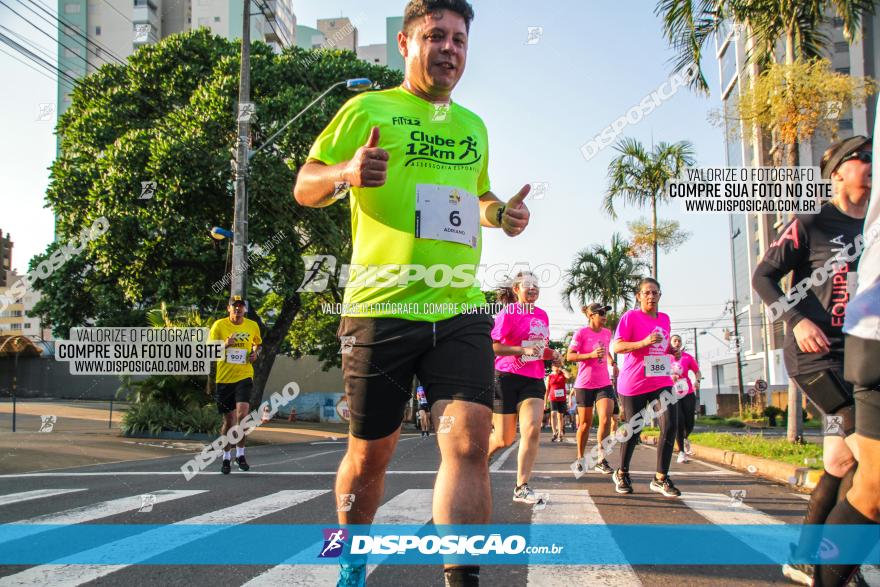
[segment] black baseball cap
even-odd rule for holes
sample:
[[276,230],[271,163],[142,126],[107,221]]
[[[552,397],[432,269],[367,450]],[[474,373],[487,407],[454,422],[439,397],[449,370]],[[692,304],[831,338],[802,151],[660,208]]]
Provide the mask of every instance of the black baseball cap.
[[600,311],[604,311],[607,312],[611,310],[611,307],[606,305],[602,305],[598,303],[591,303],[583,308],[590,314],[596,313]]
[[228,304],[231,306],[240,303],[244,305],[246,304],[245,300],[241,296],[237,295],[234,295],[229,298],[229,300]]
[[839,141],[831,145],[825,152],[822,159],[821,170],[821,175],[823,179],[830,179],[832,174],[839,166],[844,158],[853,153],[860,150],[867,145],[872,145],[872,138],[866,137],[861,135],[857,135],[852,137]]

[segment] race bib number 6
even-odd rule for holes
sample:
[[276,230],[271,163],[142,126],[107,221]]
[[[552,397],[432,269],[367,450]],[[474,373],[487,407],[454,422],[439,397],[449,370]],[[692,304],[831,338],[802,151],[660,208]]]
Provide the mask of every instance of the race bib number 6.
[[644,358],[645,376],[649,377],[664,376],[669,376],[671,372],[671,357],[668,355],[659,355],[655,356],[649,355]]
[[245,364],[246,362],[247,353],[245,349],[231,348],[226,349],[226,362],[232,364]]
[[455,242],[476,248],[479,234],[479,203],[477,197],[462,189],[451,186],[428,184],[417,184],[416,189],[415,237]]

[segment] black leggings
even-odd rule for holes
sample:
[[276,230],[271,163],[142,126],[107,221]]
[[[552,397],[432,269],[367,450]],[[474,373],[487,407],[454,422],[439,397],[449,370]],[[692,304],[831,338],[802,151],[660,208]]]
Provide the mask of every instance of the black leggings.
[[[674,443],[678,425],[678,409],[676,405],[668,405],[666,409],[660,410],[659,398],[662,392],[666,392],[670,398],[674,398],[671,388],[667,387],[647,393],[635,396],[620,395],[624,413],[631,419],[639,412],[645,409],[652,400],[658,400],[652,407],[659,420],[660,435],[657,453],[657,473],[668,474],[674,448]],[[627,472],[633,453],[640,440],[640,434],[633,434],[623,445],[621,451],[621,470]]]
[[678,423],[676,439],[680,451],[684,450],[684,446],[683,441],[692,433],[695,423],[695,419],[696,397],[694,393],[690,393],[678,400],[676,405],[678,409]]

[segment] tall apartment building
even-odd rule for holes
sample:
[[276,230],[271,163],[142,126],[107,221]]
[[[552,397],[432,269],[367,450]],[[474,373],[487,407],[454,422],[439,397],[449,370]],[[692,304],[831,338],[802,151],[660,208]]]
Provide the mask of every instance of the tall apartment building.
[[[32,310],[41,297],[38,291],[26,291],[23,295],[5,307],[0,306],[0,336],[22,335],[38,341],[42,339],[46,341],[52,340],[51,333],[43,328],[38,318],[31,318],[27,316],[28,311]],[[8,233],[5,237],[0,230],[0,297],[5,298],[8,291],[21,277],[12,268],[12,256],[13,242]]]
[[7,274],[12,268],[12,261],[11,263],[13,243],[9,234],[4,237],[2,230],[0,230],[0,287],[6,287],[10,285],[7,280]]
[[[741,214],[729,216],[729,243],[732,266],[733,297],[737,299],[739,328],[743,347],[743,381],[748,388],[757,379],[765,379],[773,386],[786,386],[788,378],[782,356],[784,325],[780,320],[769,324],[760,299],[751,287],[751,275],[771,243],[775,241],[788,218],[781,215]],[[828,33],[831,43],[827,50],[827,57],[836,71],[852,75],[876,77],[880,71],[880,14],[864,19],[860,37],[852,46],[847,43],[842,35],[842,21],[835,19],[830,23]],[[749,76],[757,75],[757,68],[745,62],[747,35],[737,27],[725,26],[716,38],[716,54],[720,79],[721,97],[725,111],[743,87],[747,87]],[[740,125],[735,138],[726,132],[726,160],[728,166],[773,166],[766,147],[752,131]],[[840,139],[859,134],[870,135],[874,125],[877,97],[873,95],[866,105],[840,115],[838,135]],[[713,379],[721,389],[737,386],[737,368],[735,355],[713,361]],[[822,154],[830,143],[829,139],[817,135],[813,140],[799,145],[799,165],[818,167]]]
[[300,25],[296,25],[296,45],[304,49],[336,48],[354,51],[360,59],[369,63],[381,65],[404,72],[404,61],[397,48],[397,33],[401,30],[403,17],[386,17],[386,43],[358,46],[358,31],[356,27],[357,19],[353,22],[348,17],[342,17],[330,19],[319,19],[316,24],[317,28]]
[[[123,60],[142,45],[154,43],[167,36],[201,27],[208,27],[216,34],[230,39],[239,38],[242,30],[243,0],[58,0],[59,31],[58,56],[59,69],[76,78],[85,76],[104,64],[115,62],[111,55]],[[296,20],[292,7],[292,0],[253,0],[251,4],[251,38],[264,40],[278,51],[284,46],[294,44]],[[69,87],[58,83],[58,114],[63,113],[70,104]]]

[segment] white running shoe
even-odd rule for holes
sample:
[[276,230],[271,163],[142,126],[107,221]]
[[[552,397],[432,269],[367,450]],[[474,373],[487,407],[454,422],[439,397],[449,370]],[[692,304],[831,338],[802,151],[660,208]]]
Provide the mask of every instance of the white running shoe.
[[513,501],[532,504],[539,503],[540,499],[526,482],[524,484],[514,489]]
[[678,454],[677,459],[677,463],[687,463],[690,461],[684,451],[680,451]]

